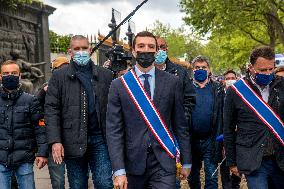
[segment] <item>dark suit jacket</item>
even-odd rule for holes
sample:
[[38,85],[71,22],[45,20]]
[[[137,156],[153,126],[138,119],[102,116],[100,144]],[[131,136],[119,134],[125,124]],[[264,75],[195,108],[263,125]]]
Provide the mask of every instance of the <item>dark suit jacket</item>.
[[[147,151],[146,139],[148,130],[146,125],[125,89],[120,79],[117,79],[112,82],[109,93],[106,124],[106,134],[109,152],[114,172],[120,169],[126,169],[126,174],[141,175],[145,172],[146,165]],[[190,163],[190,143],[189,139],[188,126],[186,122],[183,105],[183,101],[182,86],[177,77],[163,71],[156,69],[155,72],[155,78],[154,103],[160,113],[171,133],[174,133],[178,141],[181,151],[181,160],[184,165]],[[157,159],[165,170],[172,173],[176,171],[175,163],[175,159],[170,158],[153,136],[151,132],[150,134],[151,144]]]
[[190,128],[191,122],[191,117],[192,111],[196,103],[196,94],[192,80],[190,78],[188,73],[186,69],[179,65],[172,63],[167,57],[166,63],[166,67],[165,71],[174,75],[178,77],[182,84],[182,86],[184,97],[184,101],[185,115],[187,119]]
[[[264,151],[266,148],[273,149],[278,166],[284,171],[284,148],[268,128],[231,88],[227,90],[225,101],[224,110],[224,142],[226,153],[227,166],[237,166],[240,172],[245,174],[249,174],[260,167],[264,155]],[[280,116],[281,120],[284,120],[284,78],[276,77],[270,85],[268,103],[276,113]],[[255,92],[261,97],[261,94],[257,87],[251,82],[249,76],[245,78],[245,79]],[[268,146],[267,139],[270,138],[273,146]],[[235,130],[237,124],[237,132]]]

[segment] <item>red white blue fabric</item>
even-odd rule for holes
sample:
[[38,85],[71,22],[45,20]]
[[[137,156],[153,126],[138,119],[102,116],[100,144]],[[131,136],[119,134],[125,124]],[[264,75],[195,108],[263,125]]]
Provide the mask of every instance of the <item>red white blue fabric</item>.
[[168,129],[166,125],[154,104],[150,97],[147,94],[144,88],[138,78],[134,70],[131,70],[124,75],[120,78],[126,90],[145,122],[151,132],[156,139],[162,147],[171,158],[175,158],[179,162],[180,157],[180,153],[179,148],[177,142],[175,138]]
[[270,130],[283,146],[284,146],[284,125],[282,120],[267,103],[249,86],[245,80],[241,79],[231,86],[238,95],[255,113],[259,118]]

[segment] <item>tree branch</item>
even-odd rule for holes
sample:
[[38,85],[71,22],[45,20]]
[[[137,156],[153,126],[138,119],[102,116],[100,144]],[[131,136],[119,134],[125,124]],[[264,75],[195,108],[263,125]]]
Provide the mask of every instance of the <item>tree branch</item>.
[[280,7],[282,6],[280,5],[273,0],[271,0],[271,1],[280,11],[284,13],[284,8]]
[[278,27],[281,27],[281,29],[284,33],[284,25],[281,21],[280,19],[279,21],[279,17],[278,17],[273,14],[269,12],[264,13],[267,14],[269,16],[277,23]]
[[261,40],[256,38],[253,34],[247,31],[243,28],[239,26],[236,27],[239,27],[241,31],[242,31],[251,37],[251,39],[252,39],[264,45],[268,45],[268,44]]
[[257,22],[261,23],[267,27],[268,26],[267,23],[262,20],[254,19],[250,19],[252,20],[248,20],[248,22]]

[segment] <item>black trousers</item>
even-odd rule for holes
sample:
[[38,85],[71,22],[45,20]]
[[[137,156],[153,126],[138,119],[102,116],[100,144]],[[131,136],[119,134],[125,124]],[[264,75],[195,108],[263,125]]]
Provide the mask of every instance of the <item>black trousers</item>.
[[147,165],[145,173],[142,175],[135,175],[127,174],[128,184],[128,189],[175,189],[176,175],[175,173],[169,173],[165,171],[157,160],[155,154],[149,148],[148,152],[149,150],[147,157]]

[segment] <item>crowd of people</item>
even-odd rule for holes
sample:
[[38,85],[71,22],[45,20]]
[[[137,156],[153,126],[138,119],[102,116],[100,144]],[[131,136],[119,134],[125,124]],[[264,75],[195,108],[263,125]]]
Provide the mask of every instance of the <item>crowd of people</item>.
[[158,37],[147,31],[137,33],[134,39],[132,53],[135,64],[115,78],[110,70],[95,64],[90,57],[91,51],[87,38],[78,34],[71,38],[69,52],[71,59],[60,57],[52,61],[52,75],[49,81],[34,96],[23,91],[20,84],[21,72],[19,65],[13,59],[1,63],[0,114],[0,179],[1,189],[11,189],[14,174],[19,189],[35,189],[33,163],[40,169],[47,164],[53,189],[65,189],[65,168],[66,170],[70,189],[88,189],[88,179],[91,174],[95,189],[142,189],[146,188],[161,189],[171,189],[180,188],[180,180],[187,180],[191,189],[201,189],[200,170],[204,166],[205,180],[205,189],[218,189],[218,168],[220,170],[223,189],[235,189],[240,188],[241,177],[245,177],[249,189],[284,189],[284,81],[283,77],[284,69],[280,67],[275,69],[275,52],[268,46],[256,48],[252,51],[246,75],[242,78],[233,70],[226,71],[221,81],[214,80],[209,58],[201,55],[194,58],[191,62],[193,77],[189,76],[188,70],[172,62],[168,56],[168,47],[165,39]]

